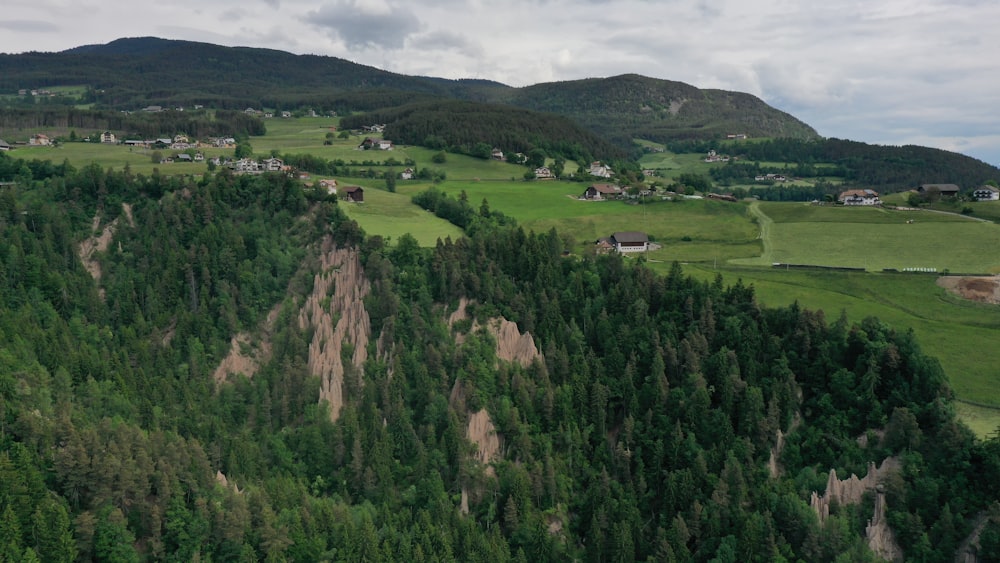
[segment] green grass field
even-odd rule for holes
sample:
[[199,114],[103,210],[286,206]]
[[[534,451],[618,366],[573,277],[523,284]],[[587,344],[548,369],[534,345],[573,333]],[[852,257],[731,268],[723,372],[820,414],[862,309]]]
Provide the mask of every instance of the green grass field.
[[925,211],[907,211],[860,207],[818,206],[800,203],[759,203],[757,209],[773,222],[768,229],[767,238],[771,246],[759,257],[737,260],[737,264],[767,266],[774,262],[856,268],[878,271],[885,269],[930,268],[966,273],[1000,273],[1000,255],[983,250],[1000,246],[1000,225],[958,215]]
[[340,206],[350,218],[354,220],[369,234],[376,234],[389,238],[390,245],[404,233],[409,233],[423,246],[434,246],[438,240],[450,237],[454,240],[462,236],[462,230],[411,203],[409,196],[398,193],[390,193],[384,190],[367,188],[364,193],[366,202],[358,204],[341,202]]

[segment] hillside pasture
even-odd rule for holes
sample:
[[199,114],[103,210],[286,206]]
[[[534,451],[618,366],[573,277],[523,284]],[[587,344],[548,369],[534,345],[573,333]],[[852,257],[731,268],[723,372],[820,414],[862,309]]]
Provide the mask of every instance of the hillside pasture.
[[339,202],[339,206],[352,219],[356,221],[367,234],[384,236],[389,239],[390,244],[406,233],[411,234],[421,246],[429,247],[435,245],[438,239],[450,238],[454,240],[462,236],[463,232],[459,228],[412,203],[409,196],[378,189],[365,188],[365,203],[353,203]]
[[758,258],[735,260],[737,264],[766,266],[773,262],[834,267],[862,268],[873,271],[887,269],[930,268],[966,273],[1000,273],[1000,256],[982,250],[1000,245],[1000,227],[993,223],[971,220],[963,216],[925,211],[909,211],[859,207],[815,206],[798,203],[759,203],[759,210],[774,222],[766,232],[765,246],[770,246],[770,251]]
[[[527,230],[542,232],[555,228],[561,233],[571,235],[577,244],[577,251],[586,252],[592,248],[594,241],[618,231],[644,231],[663,247],[650,253],[648,257],[654,260],[724,260],[732,258],[758,256],[761,250],[756,228],[747,216],[745,205],[705,200],[690,199],[678,201],[646,201],[644,205],[633,201],[588,201],[578,199],[588,184],[557,181],[490,181],[468,182],[447,180],[438,187],[455,198],[464,190],[472,206],[478,207],[485,198],[490,207],[514,218]],[[411,195],[425,189],[427,185],[401,182],[396,186],[399,192]]]

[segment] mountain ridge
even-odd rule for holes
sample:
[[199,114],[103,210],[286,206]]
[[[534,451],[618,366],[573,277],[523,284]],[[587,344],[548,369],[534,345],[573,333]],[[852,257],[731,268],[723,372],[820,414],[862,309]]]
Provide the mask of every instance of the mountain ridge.
[[619,144],[628,144],[635,136],[651,136],[651,140],[678,139],[704,139],[734,133],[762,136],[820,137],[812,127],[749,94],[712,89],[700,89],[690,84],[632,74],[513,87],[496,81],[477,79],[450,79],[399,74],[329,56],[289,53],[284,51],[252,47],[229,47],[206,43],[150,37],[120,38],[105,44],[86,45],[55,53],[0,54],[0,91],[75,83],[88,85],[96,105],[116,109],[135,109],[151,104],[163,105],[197,103],[235,109],[251,106],[323,105],[325,100],[337,94],[377,88],[445,98],[512,105],[535,111],[562,114],[603,135],[611,134]]

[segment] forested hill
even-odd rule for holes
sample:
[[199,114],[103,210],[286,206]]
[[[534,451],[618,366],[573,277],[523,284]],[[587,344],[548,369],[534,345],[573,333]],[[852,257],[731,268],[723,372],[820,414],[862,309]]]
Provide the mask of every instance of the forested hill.
[[982,522],[978,551],[983,561],[1000,559],[1000,437],[978,442],[955,418],[944,374],[913,338],[873,318],[856,325],[797,308],[765,309],[757,304],[752,287],[694,281],[676,266],[665,277],[621,256],[563,257],[560,233],[529,234],[483,204],[438,194],[421,200],[456,209],[469,235],[422,249],[406,234],[392,245],[363,233],[328,196],[282,174],[165,176],[19,161],[0,155],[0,415],[0,560],[5,561],[783,561],[875,561],[864,537],[875,504],[871,491],[856,504],[827,499],[828,513],[810,508],[812,492],[825,493],[828,472],[865,475],[869,462],[886,460],[879,516],[908,560],[952,562],[961,542]]
[[[489,159],[493,146],[497,146],[510,153],[518,152],[527,153],[534,149],[541,149],[548,156],[588,162],[595,158],[610,161],[618,161],[629,156],[624,150],[567,118],[553,114],[541,113],[505,105],[446,100],[422,102],[341,118],[342,127],[356,128],[373,123],[386,123],[385,137],[397,142],[451,150]],[[492,145],[483,142],[488,138]]]
[[816,130],[790,115],[773,108],[754,96],[745,93],[696,88],[684,83],[629,74],[615,77],[540,84],[511,91],[499,92],[509,103],[535,110],[566,115],[607,137],[624,143],[638,137],[663,143],[670,140],[726,138],[727,134],[747,134],[754,137],[782,137],[806,139],[818,138]]
[[[0,54],[0,93],[59,85],[84,85],[90,88],[88,100],[103,108],[132,110],[151,105],[183,105],[198,104],[235,109],[266,106],[288,109],[306,106],[329,110],[342,108],[334,100],[349,91],[390,90],[421,96],[501,103],[567,116],[625,147],[637,136],[654,140],[704,138],[735,133],[762,136],[816,137],[815,131],[792,116],[772,108],[752,95],[718,90],[702,90],[683,83],[631,75],[600,79],[552,83],[516,88],[485,80],[453,80],[395,74],[333,57],[302,55],[260,48],[226,47],[204,43],[146,37],[115,40],[105,45],[89,45],[58,53]],[[372,109],[371,100],[361,109]]]

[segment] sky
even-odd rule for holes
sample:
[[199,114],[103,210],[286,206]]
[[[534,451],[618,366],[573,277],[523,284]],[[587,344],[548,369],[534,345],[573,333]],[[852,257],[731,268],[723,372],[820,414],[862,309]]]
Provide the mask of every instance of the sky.
[[1000,166],[1000,59],[996,35],[1000,4],[995,0],[827,0],[821,3],[792,0],[510,0],[488,2],[481,0],[197,0],[15,0],[0,10],[0,52],[55,51],[127,37],[154,36],[236,46],[266,47],[295,53],[332,56],[402,74],[494,80],[513,86],[635,73],[650,77],[684,82],[694,86],[748,92],[812,125],[822,136],[891,145],[920,144],[963,153]]

